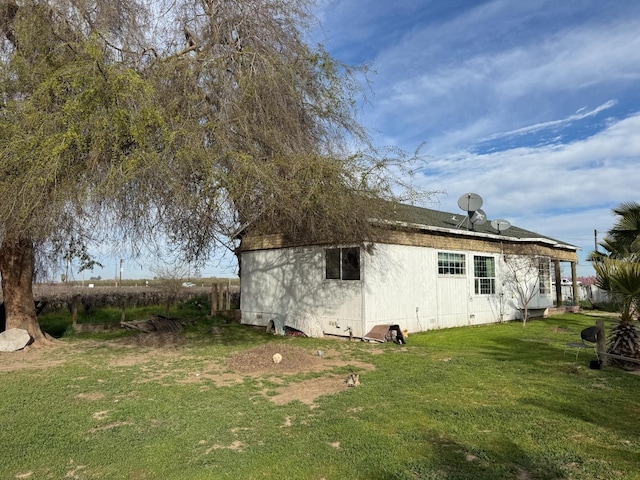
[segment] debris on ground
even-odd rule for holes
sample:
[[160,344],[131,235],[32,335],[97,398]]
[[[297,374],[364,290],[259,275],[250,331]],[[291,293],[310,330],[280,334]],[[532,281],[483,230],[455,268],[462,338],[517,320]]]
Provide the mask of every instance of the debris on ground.
[[122,328],[141,331],[146,333],[157,332],[178,332],[184,329],[183,325],[180,320],[162,316],[155,316],[146,320],[127,322],[121,322],[120,325]]
[[373,341],[382,343],[384,342],[391,341],[401,345],[406,343],[406,336],[408,336],[407,330],[401,330],[400,326],[396,324],[381,324],[373,327],[362,339],[366,341]]

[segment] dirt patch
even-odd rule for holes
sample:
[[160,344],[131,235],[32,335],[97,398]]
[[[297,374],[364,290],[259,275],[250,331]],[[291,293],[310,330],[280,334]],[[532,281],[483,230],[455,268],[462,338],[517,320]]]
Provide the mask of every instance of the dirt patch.
[[621,315],[620,314],[619,312],[610,312],[599,310],[600,311],[592,310],[582,310],[580,313],[586,316],[594,317],[607,318],[617,318]]
[[520,468],[518,468],[518,470],[516,478],[518,480],[529,480],[532,478],[529,472]]
[[[272,374],[276,373],[291,374],[313,371],[321,371],[330,366],[335,366],[335,352],[324,352],[323,356],[319,356],[317,351],[313,352],[303,348],[288,345],[266,344],[233,355],[227,363],[228,367],[239,374]],[[275,363],[273,358],[276,353],[282,357],[279,363]]]
[[133,423],[122,421],[117,421],[119,422],[114,422],[109,424],[96,427],[93,428],[88,431],[88,433],[93,433],[101,431],[109,430],[123,426],[131,425]]
[[95,420],[103,420],[108,417],[107,416],[109,412],[109,411],[106,410],[104,411],[95,412],[92,416]]
[[216,444],[208,448],[205,452],[205,454],[209,454],[216,450],[225,449],[242,452],[245,448],[245,444],[237,440],[233,442],[229,445],[220,445]]
[[[317,398],[347,389],[346,379],[349,370],[361,373],[375,369],[372,364],[352,359],[350,349],[339,346],[332,349],[328,343],[321,351],[287,344],[270,343],[236,353],[226,360],[219,358],[207,362],[196,371],[178,371],[173,368],[174,364],[190,357],[191,353],[181,348],[190,341],[180,332],[165,333],[143,333],[113,342],[82,342],[70,344],[62,342],[50,347],[0,354],[0,372],[9,372],[23,369],[46,368],[64,363],[75,354],[99,345],[103,347],[111,345],[119,350],[118,355],[108,361],[111,368],[141,366],[140,382],[161,381],[167,378],[176,378],[176,373],[185,375],[179,382],[202,382],[203,388],[207,388],[207,383],[212,382],[219,387],[230,387],[243,382],[247,376],[267,381],[269,385],[258,393],[280,406],[295,400],[313,406]],[[76,398],[88,401],[100,400],[105,396],[101,391],[79,393]],[[383,352],[375,348],[369,352],[372,356]],[[273,361],[275,353],[282,357],[278,364]],[[307,378],[293,378],[300,375]],[[112,428],[119,425],[105,427]]]
[[[75,352],[81,352],[93,346],[108,346],[110,342],[89,341],[74,343],[69,343],[62,341],[55,341],[51,346],[35,348],[30,346],[15,352],[0,352],[0,372],[8,372],[27,369],[49,368],[66,363],[69,355]],[[137,347],[164,348],[183,345],[189,341],[179,332],[171,332],[169,333],[142,333],[118,340],[112,344],[120,347],[124,346],[129,347],[133,350]],[[148,354],[137,352],[123,356],[113,361],[115,366],[132,366],[147,360]]]
[[337,393],[347,388],[346,383],[343,377],[335,375],[328,376],[311,379],[276,388],[277,395],[269,395],[265,391],[265,395],[273,402],[278,405],[284,405],[292,401],[299,401],[308,405],[313,405],[318,398],[322,396]]
[[101,392],[84,392],[77,395],[76,394],[76,398],[85,400],[96,401],[105,398],[105,394]]
[[[325,395],[334,394],[347,389],[346,376],[331,372],[337,368],[346,367],[361,371],[373,370],[373,365],[367,363],[344,359],[337,350],[322,350],[321,355],[316,351],[288,345],[269,344],[264,345],[238,353],[232,356],[227,363],[228,367],[239,375],[262,377],[269,375],[273,376],[280,374],[286,376],[314,372],[326,372],[326,374],[310,379],[295,381],[262,392],[265,396],[278,405],[283,405],[295,400],[313,406],[317,398]],[[272,357],[276,354],[280,354],[282,358],[279,363],[275,363]],[[270,377],[271,383],[275,383],[278,379]]]
[[65,359],[52,358],[52,354],[65,349],[71,350],[64,343],[56,343],[51,346],[40,348],[27,347],[24,349],[14,352],[4,352],[0,353],[0,372],[9,372],[26,369],[32,369],[47,368],[65,363]]

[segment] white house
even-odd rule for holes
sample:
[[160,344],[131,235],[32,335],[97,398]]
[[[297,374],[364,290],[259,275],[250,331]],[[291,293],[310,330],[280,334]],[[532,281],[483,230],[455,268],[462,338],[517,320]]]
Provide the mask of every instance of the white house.
[[536,259],[537,270],[531,286],[536,292],[528,305],[529,309],[540,310],[553,306],[555,299],[560,299],[560,292],[552,290],[550,270],[554,264],[559,279],[560,262],[570,262],[574,279],[577,247],[514,226],[501,232],[493,228],[490,222],[472,227],[463,215],[397,204],[395,221],[379,222],[380,228],[373,241],[364,247],[356,245],[299,245],[281,235],[245,236],[241,244],[241,311],[243,323],[254,325],[285,325],[315,336],[324,334],[363,337],[376,325],[395,324],[411,332],[451,327],[492,323],[519,318],[521,306],[507,278],[507,262],[517,259]]

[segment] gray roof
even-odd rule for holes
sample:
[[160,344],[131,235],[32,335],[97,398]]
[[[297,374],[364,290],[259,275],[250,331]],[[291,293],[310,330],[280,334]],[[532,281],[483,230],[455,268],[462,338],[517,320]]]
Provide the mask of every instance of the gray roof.
[[522,240],[527,239],[541,239],[549,241],[562,246],[578,248],[570,244],[538,233],[523,229],[513,225],[507,230],[500,233],[493,228],[489,219],[483,225],[477,225],[472,228],[468,220],[466,212],[452,213],[446,212],[403,204],[394,204],[394,221],[410,224],[407,226],[418,228],[422,226],[453,231],[459,230],[461,235],[467,234],[471,232],[488,235],[499,235],[506,238]]

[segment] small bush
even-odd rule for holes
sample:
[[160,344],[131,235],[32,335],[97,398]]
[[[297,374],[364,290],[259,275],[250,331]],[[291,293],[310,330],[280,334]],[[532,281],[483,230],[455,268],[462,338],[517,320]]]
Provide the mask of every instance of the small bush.
[[192,311],[198,314],[210,312],[211,308],[211,304],[209,296],[205,295],[198,295],[183,302],[178,305],[178,310],[185,311]]

